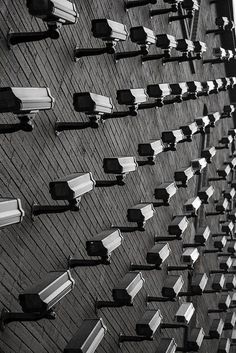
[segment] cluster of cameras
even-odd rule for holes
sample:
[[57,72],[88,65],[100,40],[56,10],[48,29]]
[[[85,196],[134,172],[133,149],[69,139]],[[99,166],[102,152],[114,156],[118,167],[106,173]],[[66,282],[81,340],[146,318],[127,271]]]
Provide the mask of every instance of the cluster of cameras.
[[214,64],[229,62],[235,59],[235,52],[231,50],[226,49],[219,47],[215,48],[213,48],[213,52],[214,58],[203,60],[203,64],[209,63],[213,65]]
[[[235,87],[236,81],[236,77],[227,77],[204,82],[192,81],[169,84],[165,83],[148,85],[146,89],[125,89],[117,91],[117,100],[120,105],[126,106],[128,110],[124,111],[113,111],[113,104],[111,98],[93,93],[88,92],[74,93],[73,100],[73,105],[76,112],[84,113],[89,117],[89,122],[56,122],[55,127],[56,134],[68,130],[78,130],[90,127],[95,129],[99,127],[100,122],[110,119],[117,119],[129,116],[136,116],[139,110],[151,109],[161,107],[165,105],[176,103],[208,95],[217,93]],[[50,92],[49,88],[19,87],[7,87],[5,88],[0,88],[0,113],[7,113],[11,112],[18,117],[20,123],[12,124],[0,124],[0,133],[4,134],[9,133],[13,133],[21,130],[31,132],[34,127],[34,118],[37,113],[42,110],[49,110],[53,108],[55,101]]]

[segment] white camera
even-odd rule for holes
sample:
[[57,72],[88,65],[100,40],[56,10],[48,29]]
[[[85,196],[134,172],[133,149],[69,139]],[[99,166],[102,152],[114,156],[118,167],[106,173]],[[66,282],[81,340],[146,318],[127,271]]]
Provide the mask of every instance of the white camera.
[[202,203],[199,197],[197,196],[198,197],[191,198],[185,202],[185,204],[183,206],[183,211],[187,213],[186,217],[187,216],[188,218],[188,215],[193,216],[191,215],[196,216],[197,214],[197,212],[200,207]]
[[184,282],[183,277],[178,275],[168,275],[165,281],[164,282],[162,289],[162,296],[165,297],[172,298],[176,298],[180,292],[183,286]]
[[64,349],[64,353],[71,353],[80,351],[84,353],[94,353],[97,348],[107,332],[107,328],[104,324],[103,320],[101,318],[97,319],[87,319],[83,321],[78,330],[72,338]]
[[113,288],[112,292],[112,296],[115,302],[124,305],[132,305],[134,298],[138,292],[139,292],[143,285],[145,281],[143,277],[141,272],[128,272],[118,284]]
[[181,238],[189,223],[189,222],[186,216],[175,216],[171,223],[169,224],[168,229],[168,233],[171,235],[176,235],[177,238]]
[[183,303],[179,308],[175,315],[176,321],[180,323],[183,323],[188,324],[190,321],[195,311],[195,309],[192,303]]
[[212,159],[215,155],[216,154],[216,150],[214,146],[207,148],[203,150],[202,149],[201,156],[201,157],[206,158],[207,162],[208,163],[210,164],[212,160]]
[[23,222],[22,221],[25,214],[25,213],[22,207],[20,199],[16,199],[0,198],[0,228],[17,223]]
[[188,182],[194,175],[194,171],[192,167],[190,166],[191,167],[186,167],[179,169],[178,170],[174,172],[174,179],[177,185],[177,187],[187,187]]
[[100,233],[91,239],[86,241],[86,250],[88,255],[91,256],[97,256],[109,258],[112,252],[122,244],[123,238],[119,229],[108,229],[110,230],[105,230]]
[[198,295],[202,295],[203,292],[206,286],[208,281],[208,276],[205,274],[207,273],[195,273],[192,278],[190,286],[190,291],[194,294]]
[[75,281],[73,279],[69,270],[62,272],[49,272],[45,278],[42,281],[26,290],[23,293],[19,295],[19,301],[23,311],[26,313],[43,313],[49,311],[58,302],[74,288]]

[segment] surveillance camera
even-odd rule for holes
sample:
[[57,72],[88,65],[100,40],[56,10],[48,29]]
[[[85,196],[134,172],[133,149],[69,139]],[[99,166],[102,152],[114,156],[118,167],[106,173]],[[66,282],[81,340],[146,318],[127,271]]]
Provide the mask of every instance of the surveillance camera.
[[27,0],[27,5],[29,12],[31,15],[42,19],[47,22],[58,22],[64,25],[68,25],[76,23],[78,20],[79,15],[76,9],[75,4],[69,1],[65,0],[63,2],[60,0],[53,0],[41,2],[40,3],[36,0]]
[[109,257],[112,252],[118,247],[120,246],[123,240],[123,238],[119,229],[111,229],[103,231],[90,240],[86,240],[86,250],[89,256],[94,256]]
[[209,331],[209,336],[212,338],[219,339],[222,334],[224,326],[224,321],[221,319],[214,319],[211,324]]
[[222,310],[226,311],[230,306],[231,302],[231,298],[229,294],[225,294],[223,295],[222,295],[218,303],[218,307],[221,311]]
[[223,289],[225,282],[225,276],[222,274],[215,274],[213,278],[212,287],[213,290],[220,291]]
[[113,106],[111,99],[111,98],[104,96],[88,92],[85,92],[81,93],[74,93],[73,98],[73,104],[75,111],[79,112],[83,112],[88,115],[92,115],[93,114],[97,115],[101,115],[112,112]]
[[177,41],[177,45],[176,50],[182,52],[193,52],[194,50],[194,44],[191,40],[185,39],[178,39]]
[[190,81],[186,82],[186,83],[188,87],[188,91],[191,95],[191,93],[198,96],[199,92],[201,95],[202,90],[202,86],[201,82],[197,81]]
[[171,235],[176,235],[177,238],[179,238],[181,237],[183,233],[186,229],[189,223],[189,222],[186,216],[175,216],[174,218],[168,227],[168,233]]
[[62,272],[49,272],[45,278],[42,281],[26,290],[21,294],[19,296],[19,301],[22,308],[23,312],[28,313],[43,313],[48,311],[67,294],[71,291],[74,287],[75,282],[71,275],[70,270]]
[[65,177],[49,183],[49,191],[53,200],[74,200],[80,197],[86,193],[92,190],[95,186],[95,181],[92,176],[91,172],[86,173],[77,173],[69,175]]
[[207,225],[206,227],[199,227],[197,231],[194,236],[194,239],[195,243],[200,244],[205,244],[209,238],[211,233],[210,229]]
[[119,303],[123,305],[132,305],[134,298],[138,292],[139,292],[143,285],[145,281],[143,277],[141,272],[128,272],[118,284],[113,288],[112,293],[113,300],[117,303]]
[[199,175],[207,165],[207,162],[205,158],[199,158],[191,160],[191,165],[196,175]]
[[221,338],[219,342],[217,353],[229,353],[230,351],[231,343],[229,338]]
[[175,130],[171,130],[163,131],[161,136],[162,142],[166,144],[176,144],[184,139],[184,137],[183,133],[181,129],[177,129]]
[[190,213],[194,215],[197,215],[197,211],[201,205],[201,201],[199,197],[197,196],[198,197],[191,198],[185,202],[185,205],[184,203],[183,208],[184,212]]
[[228,245],[228,247],[227,251],[230,253],[234,254],[236,251],[236,241],[230,241]]
[[174,339],[175,338],[167,338],[163,337],[165,338],[161,338],[160,342],[158,346],[158,353],[175,353],[177,348],[177,345]]
[[177,191],[177,187],[175,183],[176,182],[166,182],[162,184],[157,188],[155,189],[154,193],[155,199],[161,200],[165,203],[169,203],[170,199],[175,195]]
[[110,158],[104,158],[103,161],[103,168],[105,173],[112,174],[124,174],[135,171],[136,170],[138,166],[135,157],[112,157]]
[[226,276],[226,281],[225,283],[226,289],[231,290],[235,289],[236,287],[236,275],[232,274]]
[[22,222],[25,213],[22,207],[20,199],[16,199],[0,198],[0,228],[2,228],[6,226]]
[[193,122],[193,123],[187,125],[181,126],[180,127],[180,128],[182,131],[184,135],[187,140],[188,141],[192,141],[192,136],[198,132],[198,127],[196,123],[197,122]]
[[206,158],[207,162],[207,163],[211,163],[212,159],[215,155],[216,154],[216,150],[214,146],[207,148],[203,150],[202,149],[201,156],[201,157]]
[[156,84],[148,85],[147,88],[147,93],[149,97],[162,99],[166,97],[171,95],[172,93],[171,88],[169,83],[164,83],[160,84]]
[[174,179],[177,184],[177,186],[180,186],[187,187],[188,181],[194,176],[194,172],[192,167],[183,167],[185,168],[178,169],[178,170],[174,172]]
[[150,140],[152,141],[138,144],[138,152],[140,156],[151,156],[155,157],[164,150],[164,146],[161,140]]
[[145,223],[148,219],[152,218],[155,212],[155,210],[152,203],[140,203],[142,204],[138,204],[128,209],[127,214],[127,218],[129,222]]
[[138,44],[139,45],[144,45],[155,44],[156,42],[156,37],[153,31],[147,28],[142,26],[137,26],[139,27],[132,27],[130,30],[130,37],[131,41]]
[[202,294],[206,286],[208,281],[208,275],[207,277],[206,273],[195,273],[192,278],[190,286],[190,289],[193,294],[200,295]]
[[53,108],[55,101],[50,92],[49,88],[45,87],[44,88],[22,87],[8,87],[4,88],[0,88],[0,112],[3,113],[11,112],[17,115],[28,114],[32,114],[36,113],[41,110],[48,110]]
[[172,298],[176,298],[181,290],[183,286],[184,282],[183,277],[178,275],[168,275],[165,280],[162,289],[162,296],[165,297]]
[[208,204],[209,200],[214,193],[215,191],[214,187],[211,185],[209,186],[208,186],[201,188],[198,192],[198,196],[201,200],[203,204]]
[[231,257],[230,256],[226,258],[224,258],[222,259],[219,265],[219,268],[227,271],[231,266],[233,261]]
[[227,238],[224,236],[220,237],[218,237],[217,240],[214,241],[214,247],[220,250],[221,250],[226,246],[227,242]]
[[118,90],[117,93],[117,100],[119,104],[123,105],[132,106],[136,106],[141,103],[146,102],[147,98],[148,98],[146,93],[145,89],[126,89],[122,90]]
[[184,323],[188,324],[190,321],[195,311],[195,309],[192,303],[183,303],[179,308],[176,314],[175,315],[176,320],[180,323]]
[[191,265],[195,263],[199,257],[200,256],[199,252],[197,248],[187,248],[183,253],[181,256],[181,259],[183,263],[187,263]]
[[174,36],[167,34],[160,34],[156,35],[156,46],[162,49],[172,48],[176,48],[177,44],[177,42]]
[[97,38],[101,39],[104,41],[124,41],[127,39],[128,35],[127,27],[121,23],[117,22],[107,19],[96,19],[92,20],[92,32],[94,37]]
[[205,43],[201,41],[196,41],[192,42],[194,43],[194,52],[197,53],[201,54],[207,51],[207,48],[206,43]]
[[171,249],[168,243],[159,243],[155,245],[147,252],[146,260],[148,264],[154,264],[158,267],[160,267],[163,263],[169,256],[171,252]]
[[217,173],[220,177],[225,178],[228,176],[231,171],[231,168],[229,164],[227,165],[223,168],[221,169],[217,169]]
[[229,201],[225,198],[221,198],[216,205],[216,211],[220,213],[224,213],[227,209],[229,206]]
[[199,131],[201,132],[205,132],[206,127],[210,124],[210,120],[208,116],[202,116],[204,117],[199,117],[194,119],[194,120],[198,126]]
[[187,348],[189,351],[198,352],[201,347],[202,343],[204,339],[205,333],[203,329],[204,328],[193,328],[191,331],[189,336],[187,340]]
[[87,319],[83,321],[78,330],[72,338],[64,349],[64,353],[71,353],[80,351],[84,353],[94,353],[107,331],[107,327],[104,324],[103,320],[100,318],[98,319]]
[[139,319],[136,325],[136,331],[137,335],[147,337],[153,337],[154,334],[161,323],[163,318],[161,314],[160,310],[147,310],[141,318],[142,319]]
[[226,314],[224,322],[224,326],[223,330],[231,330],[235,327],[236,321],[236,312],[230,312]]
[[222,224],[221,228],[222,232],[224,232],[228,234],[231,234],[233,231],[234,227],[234,223],[230,221],[231,222],[226,222]]
[[215,112],[215,113],[208,114],[209,119],[211,124],[210,123],[211,127],[213,127],[217,124],[215,123],[220,120],[221,114],[219,112]]
[[208,93],[210,94],[215,93],[215,86],[213,81],[206,81],[208,88]]

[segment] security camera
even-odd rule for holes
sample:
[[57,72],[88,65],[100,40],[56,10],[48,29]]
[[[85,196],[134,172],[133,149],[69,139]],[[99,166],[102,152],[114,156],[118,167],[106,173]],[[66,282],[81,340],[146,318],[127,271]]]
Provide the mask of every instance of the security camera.
[[176,298],[180,292],[183,286],[184,282],[183,277],[178,275],[168,275],[165,280],[162,289],[162,295],[163,297],[172,298]]
[[225,105],[223,109],[223,114],[222,112],[221,117],[222,119],[226,118],[230,118],[232,115],[232,114],[235,110],[235,106],[233,105]]
[[222,224],[221,228],[222,232],[226,233],[228,235],[232,234],[234,228],[234,224],[231,220],[230,222],[226,222]]
[[175,338],[167,338],[163,337],[165,338],[161,338],[160,342],[158,346],[158,353],[175,353],[176,351],[177,345],[174,339]]
[[220,175],[218,176],[223,178],[226,179],[226,178],[229,174],[231,172],[231,168],[229,164],[228,163],[225,167],[218,169],[217,170],[217,174]]
[[215,274],[213,278],[212,285],[212,289],[216,291],[221,291],[223,289],[225,282],[225,276],[222,274]]
[[215,87],[213,83],[213,81],[202,81],[204,82],[200,82],[202,83],[203,93],[204,96],[207,96],[215,92]]
[[164,146],[162,141],[160,140],[151,140],[151,141],[138,144],[138,152],[140,156],[144,156],[151,157],[154,159],[159,154],[164,151]]
[[153,337],[154,334],[161,323],[163,318],[161,314],[160,310],[147,310],[144,314],[138,321],[136,324],[136,331],[137,335],[147,337]]
[[175,315],[177,322],[182,323],[188,324],[190,321],[195,311],[195,309],[192,303],[183,303],[179,308]]
[[201,59],[203,53],[207,51],[207,48],[206,43],[205,43],[201,41],[195,41],[193,42],[194,44],[194,53],[198,54],[197,58],[200,59]]
[[187,339],[187,347],[186,347],[189,351],[198,352],[201,347],[202,344],[204,339],[205,333],[203,329],[204,328],[193,328],[190,333],[189,337]]
[[82,351],[85,353],[94,353],[97,348],[107,332],[107,328],[101,318],[97,319],[87,319],[83,321],[78,330],[69,342],[64,349],[64,353],[72,353],[76,351]]
[[206,287],[208,280],[208,275],[207,277],[206,273],[195,273],[192,278],[191,280],[190,289],[191,292],[196,295],[201,295]]
[[66,295],[74,288],[75,282],[72,277],[69,270],[62,272],[49,272],[46,277],[42,279],[42,281],[26,290],[21,294],[19,296],[19,302],[21,306],[24,313],[43,313],[49,311],[53,307]]
[[135,157],[113,157],[109,158],[104,158],[103,161],[103,168],[105,173],[110,174],[125,175],[136,170],[138,166]]
[[193,217],[197,216],[197,212],[200,207],[202,203],[199,197],[197,196],[198,197],[191,198],[185,202],[185,204],[183,206],[183,211],[187,213],[186,216],[189,217]]
[[232,290],[236,288],[236,275],[232,274],[230,274],[226,276],[226,278],[225,285],[227,290]]
[[88,56],[95,56],[105,54],[105,53],[110,54],[114,54],[116,51],[116,44],[120,41],[124,41],[128,38],[128,34],[127,27],[121,23],[117,22],[107,19],[93,19],[92,22],[92,32],[94,37],[101,40],[105,43],[105,47],[99,48],[79,48],[77,45],[74,50],[74,61],[78,61],[81,57]]
[[169,83],[163,83],[159,84],[155,84],[149,85],[147,87],[147,93],[149,97],[154,98],[155,98],[156,106],[157,107],[162,107],[165,103],[164,99],[172,94],[171,88]]
[[192,265],[196,262],[200,255],[198,249],[196,248],[188,248],[182,253],[181,257],[181,261],[184,263],[186,263]]
[[192,136],[197,133],[198,133],[198,127],[196,123],[197,122],[192,122],[194,123],[191,123],[187,125],[180,126],[180,128],[182,131],[185,137],[185,139],[181,141],[183,142],[191,142],[192,140]]
[[39,111],[52,109],[55,101],[50,92],[49,88],[17,87],[7,87],[5,88],[0,88],[0,113],[6,113],[10,112],[16,115],[20,122],[16,124],[0,124],[0,133],[4,134],[7,133],[13,133],[21,130],[23,131],[30,132],[34,129],[33,121],[35,116]]
[[220,236],[222,237],[218,237],[215,241],[214,239],[214,248],[215,248],[219,251],[220,249],[220,251],[225,247],[227,243],[227,239],[226,236]]
[[188,87],[188,92],[190,96],[192,99],[196,99],[199,96],[201,96],[202,90],[202,86],[201,82],[197,81],[190,81],[186,82],[186,83]]
[[231,312],[227,313],[225,317],[223,330],[225,331],[226,330],[231,330],[235,327],[236,321],[236,312]]
[[227,253],[231,253],[234,254],[236,251],[236,241],[230,241],[228,245],[227,251],[229,252]]
[[55,39],[59,39],[59,30],[62,25],[71,25],[76,23],[78,19],[79,15],[76,8],[75,4],[67,0],[63,1],[57,0],[48,0],[40,3],[36,0],[27,0],[27,6],[30,14],[35,17],[39,18],[46,22],[48,27],[48,31],[44,32],[8,33],[8,45],[13,45],[25,42],[32,42],[48,38]]
[[198,197],[199,197],[203,204],[207,204],[209,203],[209,199],[211,198],[215,191],[214,187],[211,185],[209,186],[208,186],[201,188],[198,192]]
[[163,131],[161,137],[162,141],[165,146],[165,151],[170,150],[175,151],[177,143],[178,143],[184,139],[184,135],[181,129],[175,129],[177,130],[173,130]]
[[201,133],[205,133],[206,129],[210,124],[210,120],[208,116],[202,116],[204,117],[199,117],[194,119],[194,120],[196,123],[198,127],[199,132]]
[[20,199],[16,199],[0,198],[0,228],[3,228],[10,225],[22,222],[25,213],[22,207]]
[[88,255],[91,256],[99,256],[105,258],[109,258],[111,254],[116,248],[120,246],[123,240],[123,238],[119,229],[109,229],[101,232],[90,240],[86,240],[86,250]]
[[155,210],[152,204],[153,203],[140,203],[142,204],[138,204],[128,209],[127,214],[127,218],[129,222],[135,222],[142,228],[144,227],[147,220],[153,217]]
[[191,160],[191,165],[196,175],[202,174],[200,173],[202,172],[205,167],[206,169],[207,163],[207,162],[205,158],[199,158]]
[[218,348],[217,352],[220,353],[228,353],[230,352],[231,342],[229,338],[221,338],[219,342]]
[[219,339],[222,334],[224,326],[224,322],[221,318],[219,319],[214,319],[211,324],[209,331],[209,338],[214,339]]
[[175,182],[166,182],[162,184],[157,188],[155,189],[154,193],[155,199],[160,200],[164,203],[162,204],[168,205],[170,201],[171,198],[176,194],[177,190],[178,190],[176,185]]
[[189,167],[185,167],[177,170],[174,174],[174,179],[176,183],[177,187],[187,187],[188,183],[188,182],[194,175],[194,171],[192,167],[191,166]]
[[148,251],[146,256],[146,260],[148,264],[154,264],[158,267],[160,267],[163,263],[169,256],[171,252],[171,249],[168,243],[160,243],[156,244]]
[[208,116],[210,121],[210,125],[211,127],[215,127],[215,126],[218,120],[219,122],[221,115],[219,112],[215,112],[215,113],[208,114]]
[[229,201],[233,200],[236,193],[236,190],[233,188],[230,187],[226,188],[226,189],[222,191],[223,196]]
[[[171,91],[171,95],[175,96],[175,98],[168,102],[171,103],[180,103],[184,100],[187,100],[186,94],[188,93],[188,87],[186,83],[187,82],[180,82],[178,83],[170,84]],[[166,61],[168,60],[172,60],[172,62],[175,58],[173,57],[169,59],[162,59]],[[177,56],[176,59],[178,58]]]
[[222,295],[218,303],[218,307],[220,310],[224,310],[225,311],[230,307],[231,301],[231,296],[229,294],[225,294],[223,295]]
[[80,93],[74,93],[73,98],[73,104],[75,111],[79,112],[83,112],[88,115],[102,115],[106,113],[111,113],[113,108],[113,104],[112,103],[111,98],[88,92],[84,92]]
[[134,57],[140,55],[147,55],[149,50],[149,46],[156,43],[156,37],[153,31],[147,28],[142,26],[137,26],[139,27],[132,27],[130,30],[130,38],[133,43],[135,43],[140,46],[140,50],[137,51],[121,52],[115,54],[115,60],[117,61],[124,58]]
[[231,257],[230,256],[226,258],[223,258],[219,264],[219,268],[223,270],[227,270],[226,271],[231,267],[233,261]]
[[95,181],[92,175],[89,171],[88,173],[78,173],[72,174],[49,183],[49,191],[53,200],[63,200],[68,201],[68,205],[43,206],[35,204],[32,207],[32,215],[36,216],[41,214],[50,213],[59,213],[67,211],[78,211],[80,207],[81,196],[90,191],[94,189],[95,185]]
[[112,292],[112,296],[115,302],[118,303],[125,305],[131,305],[133,302],[134,298],[136,295],[140,290],[145,282],[141,272],[128,272],[118,284],[113,288]]
[[171,235],[176,235],[177,238],[181,238],[183,233],[186,229],[189,223],[189,222],[186,216],[177,216],[179,215],[175,216],[170,224],[169,223],[168,229],[168,233]]
[[131,110],[132,109],[136,109],[136,110],[146,101],[148,97],[146,92],[145,89],[141,89],[143,88],[139,89],[127,89],[117,90],[117,100],[119,104],[129,106]]
[[207,148],[202,150],[201,155],[201,157],[206,158],[207,162],[208,163],[210,164],[212,160],[212,159],[215,155],[216,154],[216,150],[214,146]]

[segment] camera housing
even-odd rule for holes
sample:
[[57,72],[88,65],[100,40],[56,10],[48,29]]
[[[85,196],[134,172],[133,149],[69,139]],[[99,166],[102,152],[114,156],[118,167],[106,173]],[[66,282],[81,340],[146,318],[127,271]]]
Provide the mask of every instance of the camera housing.
[[236,313],[234,312],[230,312],[228,313],[227,313],[225,317],[223,330],[225,331],[226,330],[231,330],[235,327],[236,321]]
[[174,339],[175,338],[168,338],[164,337],[163,339],[162,337],[158,346],[158,353],[175,353],[176,351],[177,345]]
[[79,93],[74,93],[73,96],[73,105],[76,112],[82,112],[86,114],[87,115],[100,115],[102,116],[104,114],[111,113],[113,109],[113,105],[111,99],[111,98],[97,94],[89,92],[83,92]]
[[206,158],[207,162],[208,163],[210,164],[212,160],[212,159],[215,155],[216,154],[216,150],[214,146],[207,148],[202,150],[201,155],[201,157]]
[[59,179],[55,181],[49,183],[49,191],[53,200],[66,200],[71,201],[79,198],[86,193],[94,189],[95,185],[95,180],[94,180],[91,172],[86,173],[75,173]]
[[103,161],[103,168],[105,173],[110,174],[126,174],[134,171],[137,169],[138,165],[135,157],[111,157],[109,158],[104,158]]
[[214,319],[211,324],[209,331],[209,334],[210,338],[215,339],[219,339],[221,337],[223,330],[224,326],[224,322],[221,318],[219,319]]
[[177,190],[178,190],[176,185],[175,182],[166,182],[162,184],[159,187],[154,190],[154,193],[155,199],[160,200],[162,200],[164,204],[169,204],[170,199],[176,194]]
[[198,197],[189,198],[191,199],[187,200],[183,206],[183,211],[187,213],[187,216],[190,215],[196,216],[197,214],[197,212],[200,207],[202,203],[199,197],[197,196]]
[[148,219],[152,218],[155,212],[155,210],[152,203],[140,203],[128,209],[127,213],[127,217],[128,221],[133,222],[142,223],[146,224],[145,223]]
[[188,263],[186,264],[192,265],[196,262],[200,255],[198,249],[196,248],[189,248],[185,249],[181,256],[181,261],[184,263]]
[[209,199],[211,198],[215,191],[214,187],[211,185],[209,186],[208,186],[201,188],[198,192],[198,197],[199,197],[203,204],[207,204],[209,203]]
[[0,198],[0,228],[3,228],[10,225],[22,222],[25,213],[23,209],[21,204],[21,200],[19,199]]
[[111,254],[116,248],[120,246],[123,241],[123,237],[119,229],[109,229],[101,232],[90,240],[86,240],[86,250],[88,255],[91,256],[99,256],[109,258]]
[[122,305],[132,305],[134,298],[138,292],[139,292],[143,285],[145,281],[143,277],[141,272],[128,272],[123,278],[112,290],[112,295],[113,299],[116,303],[120,303]]
[[194,294],[198,295],[202,295],[203,292],[206,287],[208,281],[208,277],[206,273],[195,273],[192,278],[190,286],[190,291]]
[[231,343],[229,338],[221,338],[219,342],[217,353],[229,353],[230,351]]
[[117,100],[119,104],[129,106],[133,106],[138,107],[139,104],[146,102],[146,101],[148,97],[146,92],[145,89],[141,88],[139,89],[127,89],[117,90]]
[[77,352],[90,353],[94,353],[100,343],[104,337],[107,331],[107,327],[104,324],[103,320],[101,318],[97,319],[88,319],[84,320],[78,330],[73,337],[69,342],[65,348],[63,353],[72,353]]
[[207,162],[205,158],[199,158],[191,160],[191,165],[193,169],[195,174],[198,175],[202,173],[200,172],[202,172],[205,167],[206,169],[207,163]]
[[140,156],[149,156],[154,158],[159,154],[164,151],[164,146],[162,141],[160,140],[151,140],[150,142],[146,142],[138,144],[138,152]]
[[116,42],[120,41],[124,41],[128,38],[128,34],[127,27],[121,23],[113,21],[109,19],[96,19],[92,20],[92,32],[94,37],[102,40],[106,42],[114,41]]
[[189,222],[186,216],[181,216],[179,215],[175,216],[170,224],[169,223],[168,229],[168,233],[171,235],[176,235],[177,238],[181,238],[185,230],[186,230],[189,223]]
[[181,304],[181,305],[175,315],[176,321],[180,323],[190,324],[189,323],[195,311],[195,309],[192,303],[189,303],[188,302]]
[[39,3],[37,0],[27,0],[27,5],[29,12],[31,15],[41,19],[46,22],[58,22],[64,25],[68,25],[75,24],[78,20],[79,15],[76,9],[75,4],[69,1],[65,0],[66,1],[58,0],[45,0]]
[[137,26],[139,27],[134,27],[130,28],[130,37],[131,41],[139,45],[146,45],[155,44],[156,42],[156,37],[153,31],[147,28],[142,26]]
[[136,334],[140,336],[148,337],[152,338],[154,334],[160,325],[162,321],[163,318],[161,314],[160,310],[147,310],[144,314],[138,321],[136,324]]
[[67,271],[49,272],[45,278],[41,280],[38,284],[34,285],[19,295],[19,302],[21,306],[24,313],[43,313],[49,311],[53,307],[66,295],[74,288],[75,282],[71,275],[70,271],[68,269]]
[[174,179],[177,185],[177,187],[187,187],[188,183],[188,182],[194,175],[194,171],[192,167],[190,166],[191,167],[186,167],[179,169],[178,170],[174,172]]
[[184,281],[182,276],[180,275],[168,275],[165,280],[162,288],[162,292],[161,292],[163,297],[174,298],[176,298],[180,292],[184,284]]
[[157,243],[148,251],[146,256],[146,260],[148,264],[154,264],[157,266],[155,267],[160,267],[163,263],[169,256],[171,252],[171,249],[168,243]]
[[203,329],[204,328],[193,328],[191,331],[189,336],[187,340],[187,348],[189,351],[198,352],[201,347],[202,343],[204,339],[205,333]]
[[223,289],[226,279],[224,275],[222,274],[215,274],[213,278],[212,285],[212,289],[219,292],[220,291]]

